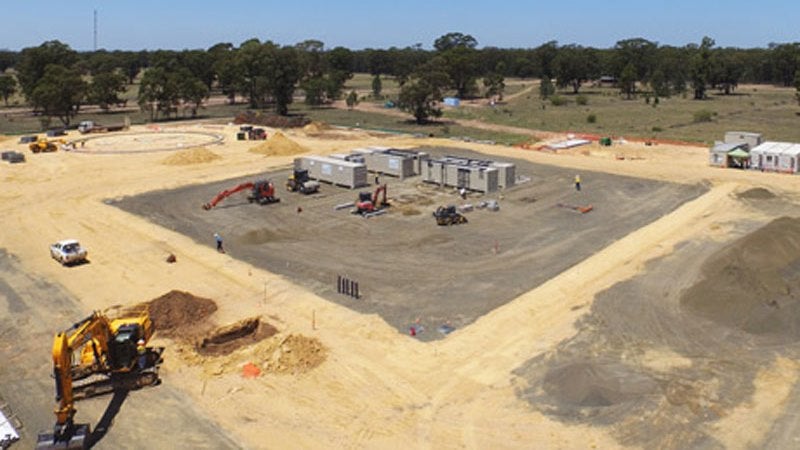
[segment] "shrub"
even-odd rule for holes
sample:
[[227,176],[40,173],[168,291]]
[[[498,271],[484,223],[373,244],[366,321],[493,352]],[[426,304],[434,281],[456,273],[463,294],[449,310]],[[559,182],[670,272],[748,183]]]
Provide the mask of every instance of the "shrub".
[[664,130],[661,127],[657,126],[653,126],[651,130],[653,131],[651,132],[660,132]]
[[587,117],[587,123],[593,124],[596,123],[597,119],[596,115],[594,114],[589,114]]
[[550,101],[553,106],[562,106],[568,104],[568,100],[558,95],[554,95],[550,97]]
[[588,103],[588,98],[584,95],[578,95],[576,98],[576,103],[579,105],[587,105]]
[[693,113],[693,123],[700,123],[711,122],[713,117],[715,114],[714,112],[706,110],[700,110]]

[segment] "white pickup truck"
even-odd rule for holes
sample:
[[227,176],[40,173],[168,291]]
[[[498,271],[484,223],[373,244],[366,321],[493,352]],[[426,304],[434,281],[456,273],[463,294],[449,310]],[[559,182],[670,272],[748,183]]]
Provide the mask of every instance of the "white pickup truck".
[[88,253],[86,249],[82,247],[78,241],[74,239],[67,239],[55,243],[50,246],[50,253],[52,258],[64,265],[77,263],[85,261]]

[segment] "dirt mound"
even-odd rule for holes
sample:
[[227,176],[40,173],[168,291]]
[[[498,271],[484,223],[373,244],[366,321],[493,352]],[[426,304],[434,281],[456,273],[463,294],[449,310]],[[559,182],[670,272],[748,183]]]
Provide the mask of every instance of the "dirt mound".
[[277,373],[288,373],[295,374],[307,372],[325,362],[327,350],[318,339],[294,334],[290,334],[261,351],[259,357],[263,360],[262,367],[266,372]]
[[543,386],[545,391],[562,402],[572,406],[583,407],[606,407],[637,399],[655,391],[657,385],[654,380],[619,363],[585,362],[578,362],[564,365],[550,370],[545,377]]
[[252,344],[275,335],[278,330],[273,326],[256,317],[242,320],[230,325],[216,329],[198,343],[196,349],[199,354],[206,356],[226,355],[238,349]]
[[161,163],[167,165],[189,165],[210,162],[221,158],[221,157],[204,147],[200,147],[198,148],[187,149],[175,153],[164,159]]
[[323,132],[333,129],[330,125],[324,122],[311,122],[311,123],[303,127],[303,131],[308,134],[314,134]]
[[738,192],[737,197],[741,199],[766,200],[771,199],[777,197],[772,192],[764,188],[753,188],[739,193]]
[[686,291],[681,298],[681,304],[691,311],[720,324],[754,334],[778,336],[792,340],[800,339],[800,219],[783,217],[730,244],[713,255],[704,264],[702,270],[704,278]]
[[11,138],[12,137],[1,134],[0,135],[0,142],[11,139]]
[[197,329],[200,322],[201,322],[217,310],[217,305],[213,300],[196,296],[188,292],[173,290],[145,304],[156,331],[165,336],[175,336],[180,335],[184,337],[189,337],[183,332],[187,329]]
[[285,116],[277,114],[260,112],[250,110],[237,114],[233,122],[238,125],[243,124],[261,125],[273,128],[296,128],[305,126],[311,122],[309,118],[297,115],[291,116]]
[[289,156],[304,153],[309,150],[288,138],[282,132],[277,132],[271,135],[266,142],[249,149],[249,152],[261,154],[269,156]]

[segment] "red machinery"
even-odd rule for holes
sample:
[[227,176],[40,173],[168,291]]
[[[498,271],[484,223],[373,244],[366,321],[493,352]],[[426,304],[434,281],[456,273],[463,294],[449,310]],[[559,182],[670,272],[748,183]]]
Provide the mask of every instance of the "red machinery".
[[[355,205],[356,209],[353,213],[362,215],[371,213],[384,208],[388,206],[387,197],[387,185],[385,184],[377,187],[373,194],[370,196],[369,192],[362,192],[359,194],[359,198]],[[381,201],[379,202],[379,196]]]
[[224,190],[219,193],[209,202],[203,205],[203,209],[208,210],[216,206],[219,202],[236,193],[247,189],[251,189],[251,194],[247,197],[250,203],[256,202],[262,205],[266,204],[275,203],[281,201],[275,195],[275,189],[273,183],[267,180],[259,180],[261,181],[243,183],[233,188]]

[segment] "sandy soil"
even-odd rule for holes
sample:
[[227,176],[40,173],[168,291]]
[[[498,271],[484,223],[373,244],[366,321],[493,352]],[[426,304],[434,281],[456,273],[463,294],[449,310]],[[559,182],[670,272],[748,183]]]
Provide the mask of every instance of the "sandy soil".
[[[800,177],[708,168],[706,148],[630,145],[554,154],[485,145],[353,133],[350,140],[331,140],[289,130],[286,136],[321,154],[366,145],[455,146],[583,173],[594,172],[706,187],[707,192],[622,235],[532,289],[495,308],[442,340],[426,343],[401,333],[376,314],[363,314],[326,299],[288,278],[196,243],[191,237],[106,204],[104,200],[241,178],[286,167],[293,157],[267,157],[247,151],[253,144],[234,140],[235,128],[205,126],[226,136],[226,144],[213,149],[222,158],[208,163],[176,166],[162,164],[164,153],[106,155],[63,153],[29,155],[26,164],[0,165],[0,213],[4,219],[0,245],[14,260],[14,276],[3,278],[16,295],[37,306],[36,315],[23,308],[4,307],[9,323],[38,326],[3,326],[3,358],[27,369],[21,374],[2,364],[0,394],[26,423],[26,437],[51,420],[52,390],[47,359],[50,334],[91,310],[142,302],[178,288],[217,301],[216,324],[221,325],[264,315],[282,336],[303,335],[317,339],[326,350],[326,360],[311,370],[296,374],[266,371],[252,380],[240,375],[245,361],[264,364],[256,345],[236,351],[229,360],[197,357],[166,337],[159,340],[167,348],[162,387],[130,393],[99,448],[127,447],[131,436],[154,433],[172,448],[198,448],[198,441],[186,442],[172,421],[156,425],[138,417],[203,417],[223,439],[210,448],[417,447],[566,448],[795,448],[800,432],[794,410],[800,402],[796,341],[790,332],[778,338],[721,320],[709,320],[706,310],[685,306],[684,293],[713,273],[704,263],[736,247],[778,217],[796,216]],[[79,237],[89,249],[91,263],[66,269],[50,261],[46,245],[62,237]],[[766,275],[793,287],[792,253]],[[775,197],[769,200],[739,196],[751,188],[767,188]],[[76,302],[71,310],[52,292],[63,292]],[[790,296],[775,299],[788,313],[794,311]],[[94,405],[79,403],[77,412],[91,418]],[[163,261],[169,253],[177,256],[174,265]],[[37,283],[51,286],[47,291],[32,289]],[[13,393],[24,390],[33,394],[23,398]]]

